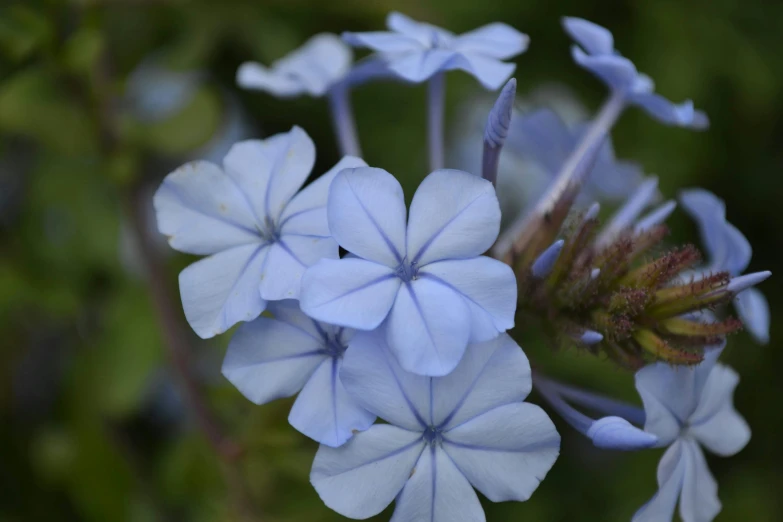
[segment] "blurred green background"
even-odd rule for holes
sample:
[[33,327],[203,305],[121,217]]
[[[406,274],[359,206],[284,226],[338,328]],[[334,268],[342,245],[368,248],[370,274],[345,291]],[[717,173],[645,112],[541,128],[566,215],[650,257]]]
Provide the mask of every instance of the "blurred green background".
[[[286,425],[289,400],[253,407],[218,372],[230,333],[210,341],[199,340],[185,324],[177,292],[177,273],[194,258],[172,252],[155,230],[150,198],[163,176],[180,163],[199,156],[219,160],[230,142],[246,137],[262,137],[300,125],[314,138],[319,152],[315,173],[325,172],[338,158],[325,101],[306,98],[283,100],[238,90],[232,81],[239,62],[250,59],[268,63],[295,48],[316,32],[381,29],[387,12],[394,9],[460,33],[493,21],[505,22],[531,35],[531,49],[517,60],[520,96],[545,83],[566,82],[590,108],[599,105],[604,87],[572,63],[558,19],[564,15],[582,16],[612,29],[618,48],[657,81],[658,91],[676,101],[690,97],[711,116],[711,130],[699,133],[662,127],[634,109],[625,114],[614,134],[618,156],[642,162],[647,172],[660,175],[662,193],[673,197],[680,188],[701,185],[727,200],[729,219],[748,236],[755,250],[750,270],[778,269],[783,243],[781,210],[783,153],[783,4],[760,0],[549,1],[482,2],[469,0],[335,0],[178,1],[174,0],[4,0],[0,7],[0,391],[0,521],[326,521],[342,519],[322,505],[307,479],[316,445]],[[708,457],[725,508],[717,520],[783,521],[783,446],[780,442],[783,353],[776,320],[781,317],[781,278],[776,275],[762,286],[772,306],[772,341],[759,347],[744,333],[732,337],[724,357],[743,376],[735,401],[753,429],[753,440],[738,456],[728,459]],[[522,504],[485,504],[488,520],[627,520],[654,492],[659,450],[627,455],[596,450],[556,419],[563,438],[561,457],[530,501]],[[424,88],[382,83],[363,86],[353,97],[366,161],[398,175],[409,192],[426,173]],[[630,375],[585,355],[551,352],[533,331],[522,332],[528,354],[554,373],[573,382],[637,402]],[[480,89],[466,74],[449,74],[447,131],[457,133],[460,105]],[[670,220],[676,240],[696,241],[695,227],[679,212]],[[206,409],[194,415],[194,404]]]

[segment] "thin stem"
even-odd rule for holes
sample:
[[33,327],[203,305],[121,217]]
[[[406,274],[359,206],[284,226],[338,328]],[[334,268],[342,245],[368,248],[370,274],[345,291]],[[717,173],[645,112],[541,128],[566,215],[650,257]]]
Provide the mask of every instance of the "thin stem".
[[594,420],[583,414],[571,406],[564,400],[560,396],[546,381],[534,376],[533,382],[534,386],[539,393],[555,410],[569,424],[576,430],[586,436],[589,427],[593,424]]
[[443,168],[444,162],[444,125],[445,103],[445,73],[439,72],[432,76],[428,83],[428,139],[430,170],[433,171]]
[[636,406],[601,395],[545,378],[537,375],[538,382],[544,381],[551,390],[559,395],[580,405],[607,415],[611,415],[621,417],[638,426],[644,426],[646,418],[644,410]]
[[329,91],[328,96],[334,129],[337,136],[339,146],[342,155],[348,155],[361,157],[361,153],[350,96],[350,90],[347,85],[338,84]]

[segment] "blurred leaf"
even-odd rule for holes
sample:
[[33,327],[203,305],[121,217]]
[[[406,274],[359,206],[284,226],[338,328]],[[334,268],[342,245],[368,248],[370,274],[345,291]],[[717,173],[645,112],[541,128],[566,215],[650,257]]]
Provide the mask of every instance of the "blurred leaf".
[[103,48],[104,43],[102,34],[100,30],[89,27],[83,27],[66,41],[63,51],[63,58],[64,64],[71,72],[88,75],[94,70]]
[[54,30],[51,19],[27,5],[17,4],[0,10],[0,50],[13,61],[20,61],[28,57],[41,48],[49,44],[53,36]]

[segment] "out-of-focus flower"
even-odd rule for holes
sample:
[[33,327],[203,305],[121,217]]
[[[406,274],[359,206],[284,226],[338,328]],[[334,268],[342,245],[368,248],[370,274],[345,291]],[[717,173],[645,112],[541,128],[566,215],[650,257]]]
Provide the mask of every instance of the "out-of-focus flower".
[[500,213],[494,189],[489,181],[465,172],[445,169],[433,172],[421,184],[412,200],[407,225],[405,203],[401,186],[393,176],[382,169],[364,167],[345,170],[336,176],[330,191],[328,205],[329,228],[337,242],[356,257],[333,260],[325,259],[308,269],[302,281],[301,305],[304,312],[318,320],[365,330],[375,329],[385,321],[388,342],[403,368],[423,375],[445,375],[456,367],[468,343],[486,341],[513,326],[516,306],[516,283],[511,268],[498,261],[481,255],[491,246],[498,233]]
[[292,299],[270,303],[267,309],[275,318],[260,317],[239,327],[229,346],[222,368],[223,373],[252,403],[261,404],[299,393],[290,413],[289,421],[298,431],[323,444],[334,447],[340,446],[351,437],[354,430],[366,430],[375,420],[375,415],[362,408],[346,391],[339,377],[345,351],[354,334],[353,330],[314,321],[302,313],[297,302]]
[[707,466],[701,445],[720,456],[736,455],[747,443],[751,435],[750,428],[733,406],[733,393],[740,379],[734,370],[716,362],[723,347],[715,347],[706,353],[704,361],[694,368],[674,367],[664,363],[651,364],[637,372],[636,385],[644,404],[646,415],[645,430],[656,435],[661,446],[669,446],[659,463],[658,478],[659,492],[634,515],[633,522],[658,522],[672,520],[678,497],[681,517],[684,522],[709,522],[720,512],[721,504],[717,496],[717,484]]
[[417,83],[428,80],[437,73],[450,70],[461,69],[472,75],[487,89],[496,90],[508,80],[515,68],[514,64],[503,62],[527,50],[529,38],[506,24],[494,23],[458,36],[444,29],[425,23],[415,21],[397,12],[392,12],[387,18],[387,26],[391,32],[342,33],[346,42],[358,47],[367,47],[379,53],[387,62],[389,69],[405,80]]
[[473,487],[492,501],[527,501],[558,457],[560,437],[548,416],[537,406],[523,402],[531,388],[530,367],[525,355],[511,338],[504,334],[494,340],[468,347],[460,364],[448,376],[435,378],[413,375],[404,371],[389,352],[382,335],[362,332],[355,335],[340,374],[346,389],[365,407],[390,424],[377,424],[355,436],[340,448],[320,447],[311,470],[311,482],[328,507],[350,518],[364,519],[379,513],[396,498],[393,521],[424,520],[439,522],[484,520],[484,514]]
[[297,194],[310,173],[315,159],[315,148],[309,136],[298,126],[289,131],[264,140],[250,140],[236,143],[224,159],[223,168],[205,161],[189,162],[168,175],[154,196],[159,231],[167,236],[171,247],[183,252],[210,256],[187,267],[180,275],[180,289],[186,318],[199,336],[206,338],[222,333],[238,322],[252,320],[264,310],[267,301],[298,298],[301,277],[306,267],[325,257],[338,258],[338,248],[327,227],[325,206],[330,182],[342,168],[365,165],[359,158],[345,157],[329,172]]

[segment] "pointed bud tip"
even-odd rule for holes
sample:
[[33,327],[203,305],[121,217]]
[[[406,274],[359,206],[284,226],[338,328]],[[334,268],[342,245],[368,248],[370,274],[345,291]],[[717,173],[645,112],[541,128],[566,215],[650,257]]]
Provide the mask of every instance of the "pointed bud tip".
[[603,336],[601,333],[591,330],[585,330],[581,335],[579,340],[583,343],[587,345],[593,345],[598,343],[603,340]]
[[594,202],[589,208],[584,217],[585,220],[591,220],[595,219],[598,215],[600,211],[600,205],[598,202]]
[[732,278],[726,288],[726,291],[734,293],[738,293],[746,289],[756,285],[762,282],[771,276],[771,271],[761,271],[756,273],[746,274],[738,277]]
[[539,255],[534,262],[531,268],[532,276],[538,278],[544,278],[550,274],[559,256],[564,244],[564,240],[557,240]]
[[593,442],[595,446],[604,449],[608,449],[626,451],[630,451],[650,448],[656,445],[658,441],[657,437],[634,426],[626,420],[620,417],[612,416],[608,416],[597,420],[592,423],[586,434]]

